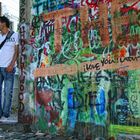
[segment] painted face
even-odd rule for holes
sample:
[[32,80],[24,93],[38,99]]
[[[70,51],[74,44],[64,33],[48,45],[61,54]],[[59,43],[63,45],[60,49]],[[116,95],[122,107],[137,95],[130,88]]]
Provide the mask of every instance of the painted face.
[[115,113],[118,123],[121,123],[122,124],[126,123],[128,112],[129,114],[128,105],[128,100],[126,99],[120,98],[120,100],[119,98],[115,104]]

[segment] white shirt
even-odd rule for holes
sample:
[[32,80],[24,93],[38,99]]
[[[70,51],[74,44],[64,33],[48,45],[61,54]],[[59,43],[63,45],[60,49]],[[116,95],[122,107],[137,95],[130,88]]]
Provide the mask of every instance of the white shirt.
[[[18,33],[13,33],[13,35],[9,38],[11,39],[7,39],[3,46],[0,50],[0,67],[5,67],[9,66],[9,65],[11,62],[13,58],[13,56],[15,52],[15,45],[18,45],[19,43],[19,38]],[[5,35],[1,35],[0,33],[0,45],[5,38],[7,34]]]

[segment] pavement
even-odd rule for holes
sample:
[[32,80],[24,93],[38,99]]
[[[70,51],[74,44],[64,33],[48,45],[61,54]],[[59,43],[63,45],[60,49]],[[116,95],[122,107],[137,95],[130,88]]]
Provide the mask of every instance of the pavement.
[[38,132],[40,131],[36,131],[33,129],[32,131],[32,126],[26,125],[25,125],[18,123],[17,118],[12,116],[13,117],[8,118],[8,120],[2,119],[0,119],[0,140],[79,140],[77,139],[76,139],[72,136],[67,136],[63,134],[59,134],[51,135],[44,133]]
[[6,123],[7,124],[3,123],[0,123],[0,140],[78,140],[71,136],[72,137],[70,137],[62,135],[51,135],[39,132],[25,132],[25,131],[22,125],[17,123],[8,123],[10,124]]
[[8,119],[4,118],[5,117],[0,118],[0,140],[78,140],[76,139],[72,136],[68,136],[62,133],[61,134],[49,135],[51,134],[42,133],[35,129],[34,126],[35,125],[30,125],[18,123],[17,110],[14,112],[12,109],[12,112],[9,118]]
[[[47,133],[42,133],[36,128],[34,124],[30,125],[28,124],[24,124],[18,123],[18,120],[17,115],[13,114],[11,114],[11,116],[7,119],[0,118],[0,140],[94,140],[96,139],[94,138],[88,137],[84,137],[84,131],[83,127],[85,127],[85,125],[82,126],[82,125],[77,128],[76,129],[78,133],[74,133],[70,131],[67,131],[67,135],[64,129],[58,131],[58,133],[52,135]],[[89,127],[89,130],[90,128],[92,132],[94,132],[92,127]],[[99,138],[95,140],[102,140],[104,139]]]
[[[7,119],[0,119],[0,140],[106,140],[103,138],[96,138],[96,136],[95,135],[93,139],[91,136],[86,136],[85,138],[84,133],[85,133],[83,127],[85,127],[84,125],[76,129],[78,133],[74,133],[70,131],[66,132],[68,133],[66,134],[64,129],[60,130],[59,130],[57,134],[53,134],[53,135],[46,133],[42,133],[38,130],[37,129],[34,124],[30,125],[28,124],[24,124],[18,123],[17,118],[15,115],[11,115],[11,117],[6,120]],[[96,134],[96,131],[90,127],[89,128],[93,133],[95,132]],[[98,132],[102,132],[104,131],[100,131]]]

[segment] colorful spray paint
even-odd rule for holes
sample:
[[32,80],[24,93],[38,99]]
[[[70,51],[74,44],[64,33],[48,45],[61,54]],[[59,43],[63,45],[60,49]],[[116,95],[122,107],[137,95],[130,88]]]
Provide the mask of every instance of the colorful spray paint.
[[30,54],[28,57],[28,68],[27,81],[32,81],[34,84],[34,88],[30,91],[33,94],[35,106],[32,110],[32,113],[35,118],[34,124],[38,129],[48,133],[56,133],[60,131],[63,131],[70,135],[75,135],[81,140],[85,140],[89,139],[93,140],[100,139],[121,139],[130,137],[136,140],[140,135],[140,111],[137,109],[140,107],[139,92],[140,61],[139,22],[139,1],[126,1],[117,0],[109,1],[99,0],[95,1],[83,0],[79,1],[75,0],[71,1],[56,1],[43,0],[37,1],[33,0],[32,11],[33,11],[31,24],[30,27],[30,43],[27,50],[27,55],[30,50]]

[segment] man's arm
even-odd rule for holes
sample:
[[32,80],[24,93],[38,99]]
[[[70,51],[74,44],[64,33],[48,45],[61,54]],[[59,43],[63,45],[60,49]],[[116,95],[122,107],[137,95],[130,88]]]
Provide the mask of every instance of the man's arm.
[[17,60],[19,52],[19,45],[15,45],[14,49],[15,47],[15,54],[14,52],[13,58],[10,64],[6,69],[7,72],[12,72],[13,69],[15,65],[15,63]]

